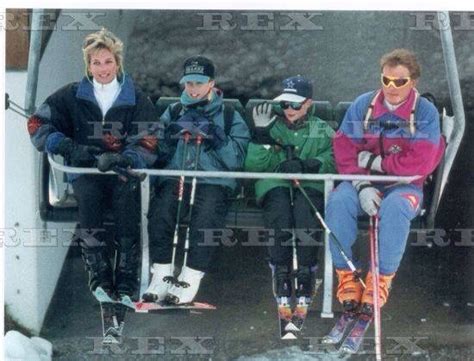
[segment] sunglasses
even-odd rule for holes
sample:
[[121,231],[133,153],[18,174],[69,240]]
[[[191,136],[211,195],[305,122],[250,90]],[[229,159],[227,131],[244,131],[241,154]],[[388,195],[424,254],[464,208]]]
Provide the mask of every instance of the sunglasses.
[[386,76],[385,77],[382,73],[381,76],[381,81],[384,86],[387,87],[391,84],[396,88],[401,88],[407,85],[411,78],[409,77],[397,78]]
[[285,110],[291,107],[294,110],[299,110],[302,108],[303,104],[303,102],[295,102],[281,101],[280,103],[280,107]]

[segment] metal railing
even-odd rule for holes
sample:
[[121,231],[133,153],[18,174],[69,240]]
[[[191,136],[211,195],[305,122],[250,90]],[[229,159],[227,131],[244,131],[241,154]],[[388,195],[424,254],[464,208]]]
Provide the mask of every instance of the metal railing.
[[[328,174],[292,174],[256,172],[231,172],[209,171],[189,171],[157,169],[142,169],[136,171],[145,172],[148,176],[141,184],[141,234],[142,256],[140,292],[140,297],[148,287],[150,270],[149,259],[149,241],[147,229],[148,224],[148,220],[147,216],[149,207],[151,184],[149,176],[174,176],[178,177],[181,175],[188,177],[225,178],[254,179],[284,179],[291,180],[296,179],[301,180],[324,181],[324,193],[325,205],[331,191],[333,190],[335,181],[366,180],[376,182],[397,182],[401,184],[409,183],[421,177],[419,176],[402,177],[398,176],[354,175]],[[325,232],[324,243],[325,248],[324,255],[324,278],[323,303],[321,317],[326,318],[333,318],[332,308],[333,290],[333,266],[329,246],[329,235]],[[66,173],[77,174],[90,174],[105,175],[116,174],[111,171],[106,173],[101,172],[95,168],[82,168],[65,166],[55,161],[51,155],[48,155],[48,159],[52,168]]]

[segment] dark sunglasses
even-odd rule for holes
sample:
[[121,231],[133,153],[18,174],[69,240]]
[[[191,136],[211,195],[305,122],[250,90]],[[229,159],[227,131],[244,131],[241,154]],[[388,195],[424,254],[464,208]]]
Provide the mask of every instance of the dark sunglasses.
[[299,110],[302,108],[303,104],[303,102],[295,102],[281,101],[280,103],[280,107],[285,110],[291,107],[291,108],[295,110]]
[[385,76],[382,73],[381,76],[381,81],[383,85],[387,87],[391,84],[396,88],[400,88],[406,86],[410,80],[412,78],[408,77],[400,78],[396,78]]

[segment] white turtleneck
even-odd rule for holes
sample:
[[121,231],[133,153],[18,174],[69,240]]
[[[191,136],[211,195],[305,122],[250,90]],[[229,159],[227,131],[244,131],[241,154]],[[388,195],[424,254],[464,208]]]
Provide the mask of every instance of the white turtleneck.
[[384,104],[387,109],[391,112],[393,112],[403,104],[404,104],[406,100],[399,104],[394,105],[390,103],[385,99],[384,100]]
[[103,117],[111,107],[120,92],[120,85],[115,77],[110,83],[106,84],[102,84],[93,79],[93,83],[94,93],[96,99],[102,112]]

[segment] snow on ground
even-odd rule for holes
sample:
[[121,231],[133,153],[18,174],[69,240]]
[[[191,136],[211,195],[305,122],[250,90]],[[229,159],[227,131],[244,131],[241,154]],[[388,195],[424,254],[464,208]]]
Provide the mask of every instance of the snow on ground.
[[341,357],[337,354],[332,355],[328,354],[323,354],[315,352],[301,350],[298,346],[293,346],[277,350],[273,350],[260,354],[252,356],[244,356],[240,357],[235,361],[288,361],[292,360],[305,361],[337,360],[341,361],[344,360],[348,360],[350,356]]

